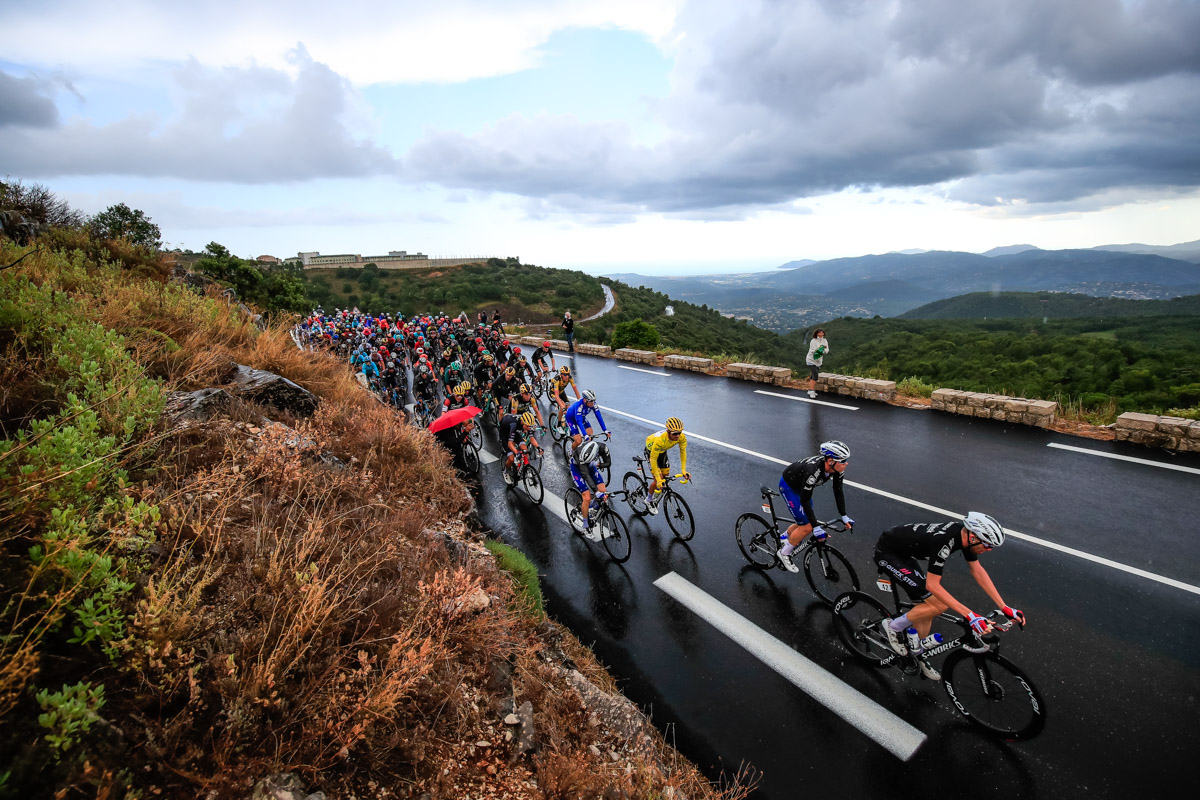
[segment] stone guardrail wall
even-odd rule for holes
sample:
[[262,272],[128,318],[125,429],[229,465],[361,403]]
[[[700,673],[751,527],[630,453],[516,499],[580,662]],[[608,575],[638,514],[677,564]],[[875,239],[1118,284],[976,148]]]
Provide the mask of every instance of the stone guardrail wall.
[[627,348],[623,348],[613,351],[617,359],[658,366],[658,353],[655,351],[642,350]]
[[896,393],[896,382],[821,372],[818,377],[817,388],[830,393],[886,402],[894,400]]
[[728,376],[739,379],[776,385],[784,385],[791,377],[791,369],[783,367],[775,367],[743,363],[730,363],[725,369]]
[[1131,412],[1126,412],[1117,418],[1115,426],[1116,441],[1128,441],[1147,446],[1159,447],[1186,452],[1200,452],[1200,421],[1195,421],[1184,418]]
[[976,393],[950,389],[937,389],[932,394],[932,408],[965,416],[999,420],[1045,428],[1053,424],[1057,410],[1057,403],[1052,401],[1034,400],[982,393]]
[[577,343],[575,347],[577,352],[584,354],[605,357],[610,357],[612,352],[611,347],[607,346],[587,343]]
[[663,364],[667,367],[703,373],[707,373],[713,369],[713,360],[708,358],[703,358],[679,355],[665,355]]

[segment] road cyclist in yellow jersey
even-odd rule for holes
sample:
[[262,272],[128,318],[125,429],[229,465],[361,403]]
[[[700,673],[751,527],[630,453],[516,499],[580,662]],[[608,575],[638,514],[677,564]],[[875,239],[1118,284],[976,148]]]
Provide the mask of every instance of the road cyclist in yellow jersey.
[[662,495],[661,486],[670,472],[668,451],[678,445],[681,462],[681,473],[685,482],[690,481],[690,474],[687,469],[687,441],[682,421],[676,417],[671,417],[666,420],[666,429],[646,437],[644,455],[651,467],[651,479],[647,504],[649,513],[653,515],[658,513]]

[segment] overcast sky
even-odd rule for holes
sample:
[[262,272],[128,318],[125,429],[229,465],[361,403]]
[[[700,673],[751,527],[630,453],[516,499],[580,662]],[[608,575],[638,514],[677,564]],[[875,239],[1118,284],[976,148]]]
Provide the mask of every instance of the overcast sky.
[[1192,0],[910,0],[902,3],[861,0],[463,0],[371,2],[208,0],[185,7],[163,2],[46,0],[36,3],[0,2],[0,175],[44,184],[88,213],[122,201],[148,212],[171,244],[198,250],[214,239],[242,255],[410,250],[437,255],[519,255],[525,262],[598,271],[725,271],[769,268],[787,261],[916,248],[975,251],[1022,242],[1052,249],[1119,243],[1171,244],[1200,238],[1200,3]]

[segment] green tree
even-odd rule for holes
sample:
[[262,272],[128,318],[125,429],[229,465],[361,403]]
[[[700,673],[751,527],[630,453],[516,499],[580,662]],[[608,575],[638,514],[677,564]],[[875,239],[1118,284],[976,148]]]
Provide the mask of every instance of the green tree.
[[116,203],[88,220],[93,236],[103,239],[113,239],[124,238],[136,245],[157,249],[161,247],[161,230],[141,209],[132,209],[123,203]]
[[612,349],[617,349],[631,347],[637,349],[654,349],[659,345],[660,338],[658,330],[655,326],[638,319],[617,324],[614,328],[611,343]]

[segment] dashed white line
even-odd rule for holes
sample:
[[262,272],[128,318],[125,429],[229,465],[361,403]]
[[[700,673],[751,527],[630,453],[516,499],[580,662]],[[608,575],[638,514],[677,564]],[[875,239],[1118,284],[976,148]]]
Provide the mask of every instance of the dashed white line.
[[[1005,528],[1006,534],[1015,538],[1104,566],[1195,594],[1200,596],[1200,587],[1097,556],[1011,529]],[[964,513],[952,511],[846,479],[845,485],[951,518],[961,518]],[[791,462],[688,431],[686,435],[691,439],[697,439],[787,467]],[[600,406],[603,410],[658,427],[663,423],[638,416],[605,406]]]
[[633,367],[622,365],[617,365],[618,368],[654,375],[661,377],[670,377],[669,373],[654,371]]
[[675,599],[811,697],[903,761],[908,761],[927,738],[924,733],[848,685],[682,577],[672,572],[656,580],[654,585]]
[[1130,462],[1172,470],[1196,474],[1200,474],[1200,469],[1178,465],[1164,463],[1141,458],[1097,451],[1090,449],[1056,443],[1048,443],[1048,447],[1075,452],[1112,459]]
[[761,390],[755,390],[756,394],[766,395],[796,401],[818,405],[822,405],[845,410],[856,411],[859,407],[818,400],[810,398],[791,395]]

